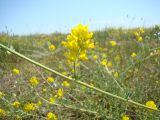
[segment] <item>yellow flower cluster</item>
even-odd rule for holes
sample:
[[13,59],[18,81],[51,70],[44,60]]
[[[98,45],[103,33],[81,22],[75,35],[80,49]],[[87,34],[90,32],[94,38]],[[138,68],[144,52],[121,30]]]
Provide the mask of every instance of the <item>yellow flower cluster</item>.
[[137,55],[134,51],[131,55],[132,58],[135,58]]
[[23,106],[24,111],[29,112],[30,111],[34,111],[36,109],[36,105],[33,103],[28,103],[24,104],[24,108]]
[[4,110],[0,108],[0,116],[6,116],[6,114],[5,110]]
[[55,103],[55,98],[54,97],[50,97],[49,100],[50,103],[53,104]]
[[113,40],[111,41],[110,42],[111,46],[113,46],[113,47],[117,45],[117,42]]
[[138,42],[142,42],[143,40],[142,36],[140,36],[144,33],[144,29],[143,28],[139,28],[134,34]]
[[43,103],[39,100],[36,104],[37,106],[41,106],[42,104]]
[[63,81],[62,86],[66,87],[70,87],[70,83],[66,81]]
[[58,120],[57,116],[55,114],[51,112],[50,111],[47,115],[47,120]]
[[13,74],[17,75],[20,74],[20,70],[19,70],[15,68],[12,70]]
[[81,24],[79,24],[79,25],[73,28],[72,28],[71,32],[67,37],[67,42],[63,41],[62,40],[62,45],[67,48],[68,48],[68,52],[65,53],[65,54],[67,57],[69,61],[74,62],[78,59],[79,60],[88,60],[87,54],[87,50],[90,49],[94,48],[95,46],[93,41],[92,40],[93,33],[88,31],[88,26],[84,26]]
[[116,78],[120,77],[119,76],[118,72],[116,72],[112,75]]
[[30,79],[30,84],[33,86],[35,86],[39,84],[39,80],[34,76]]
[[122,120],[129,120],[130,119],[127,115],[123,115],[122,118]]
[[55,50],[55,46],[52,44],[51,45],[50,44],[48,48],[50,51],[54,51]]
[[47,81],[50,83],[54,82],[55,79],[53,77],[49,77],[48,76]]
[[97,60],[98,58],[97,54],[96,56],[95,54],[93,57],[94,60]]
[[56,94],[56,96],[60,98],[61,97],[63,97],[63,90],[60,88],[59,88]]
[[46,92],[47,90],[47,88],[42,88],[42,92]]
[[101,63],[104,67],[105,66],[107,65],[107,61],[105,59],[101,61]]
[[108,67],[112,67],[112,63],[111,62],[106,60],[107,59],[105,59],[101,61],[101,65]]
[[12,104],[13,107],[18,108],[20,107],[20,102],[18,101],[14,101]]
[[146,104],[146,106],[157,110],[158,109],[155,103],[153,102],[155,101],[147,101]]

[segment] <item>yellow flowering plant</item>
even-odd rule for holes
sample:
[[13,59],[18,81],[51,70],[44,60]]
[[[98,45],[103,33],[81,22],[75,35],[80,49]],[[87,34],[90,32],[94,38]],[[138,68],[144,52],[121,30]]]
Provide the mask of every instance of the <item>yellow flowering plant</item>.
[[143,28],[139,28],[138,30],[134,32],[134,34],[138,42],[142,42],[143,41],[142,34],[144,34],[144,32],[145,32]]
[[37,86],[39,83],[39,79],[38,81],[37,77],[33,76],[29,81],[32,86]]
[[137,55],[134,51],[131,55],[132,58],[135,58]]
[[110,41],[111,46],[113,46],[113,47],[117,45],[117,42],[113,40]]
[[48,49],[50,50],[48,51],[53,51],[57,48],[52,44],[50,45],[49,45]]
[[62,86],[66,87],[70,87],[70,83],[67,81],[63,81]]
[[[131,48],[131,49],[127,51],[127,55],[124,55],[126,51],[124,51],[123,47],[120,49],[116,48],[117,43],[113,41],[106,42],[116,50],[111,49],[105,50],[105,44],[99,49],[97,47],[93,54],[92,52],[88,53],[92,56],[88,57],[87,55],[89,50],[94,48],[94,44],[92,40],[93,35],[88,30],[87,26],[79,25],[72,29],[70,34],[67,37],[67,41],[63,41],[62,43],[66,48],[66,52],[65,54],[68,59],[69,66],[74,63],[75,67],[84,71],[77,72],[77,80],[71,78],[72,74],[69,68],[65,66],[67,62],[62,59],[58,59],[58,57],[54,57],[55,63],[50,67],[55,67],[55,70],[33,60],[26,57],[15,51],[9,51],[22,58],[27,60],[33,64],[45,69],[45,71],[41,73],[41,69],[37,69],[36,71],[28,71],[33,74],[43,77],[40,79],[34,76],[29,80],[27,74],[28,73],[14,76],[14,78],[22,78],[15,85],[13,80],[10,80],[8,74],[7,75],[5,82],[12,83],[13,87],[6,89],[4,98],[4,92],[0,92],[0,100],[6,102],[1,102],[0,106],[4,107],[0,109],[0,115],[7,115],[6,117],[10,116],[14,114],[13,119],[32,119],[43,119],[54,120],[58,119],[53,111],[57,110],[56,112],[60,119],[69,119],[71,118],[67,115],[74,114],[73,110],[79,114],[82,112],[86,116],[85,113],[93,114],[94,119],[108,119],[108,117],[111,119],[117,119],[128,120],[134,118],[139,119],[139,118],[143,119],[144,118],[139,110],[140,106],[145,114],[146,111],[142,109],[148,109],[155,112],[154,114],[149,114],[156,116],[152,119],[156,119],[157,114],[156,112],[159,112],[158,106],[156,105],[154,101],[149,101],[144,104],[139,103],[133,100],[131,94],[138,91],[133,91],[140,88],[140,81],[136,78],[137,85],[133,79],[129,85],[129,77],[133,78],[131,73],[138,70],[139,74],[141,69],[137,69],[143,61],[139,60],[138,62],[139,66],[134,66],[138,64],[132,60],[133,64],[129,62],[125,63],[128,59],[128,53],[131,58],[136,58],[137,54],[133,52],[138,51],[139,53],[137,58],[141,58],[141,52],[138,47],[133,50],[132,45],[126,48]],[[125,90],[121,91],[114,86],[114,82],[120,86],[119,84],[122,80],[122,86]],[[84,64],[79,61],[89,60],[90,57],[93,60],[84,63],[96,63],[98,64]],[[136,34],[140,38],[140,34],[144,33],[143,30],[139,30]],[[158,82],[156,84],[154,83],[160,79],[154,79],[153,83],[157,88]],[[140,75],[141,80],[146,77],[144,74]],[[118,100],[124,102],[122,106],[119,104]],[[143,56],[148,56],[147,52],[153,52],[153,50],[145,52],[147,53]],[[48,75],[52,76],[53,74],[57,78],[48,77]],[[122,111],[126,113],[122,117],[121,113]],[[91,116],[87,116],[88,120],[93,118]],[[118,46],[122,46],[121,41],[120,40]],[[51,50],[55,50],[54,46],[51,46]],[[17,74],[21,73],[16,71],[12,74]],[[26,78],[30,86],[26,85]],[[110,99],[110,97],[116,99],[116,101]],[[106,69],[103,70],[101,66],[102,66]],[[149,79],[143,82],[148,82],[150,78]],[[22,71],[26,68],[21,68]],[[54,84],[47,84],[48,82]],[[38,86],[39,87],[30,87],[33,86]],[[141,93],[137,95],[141,95],[144,97]],[[49,70],[52,74],[48,73]],[[129,67],[126,70],[125,67]],[[74,74],[75,72],[74,68],[73,70]],[[143,102],[140,99],[139,102]],[[67,111],[70,114],[66,114]],[[20,115],[20,118],[16,117]],[[57,53],[60,51],[58,49]],[[10,69],[9,73],[12,71]],[[155,97],[156,101],[158,99]],[[25,75],[25,78],[22,76]],[[7,49],[8,51],[11,49]],[[101,65],[100,67],[98,63]],[[30,101],[34,101],[33,103]],[[130,105],[134,105],[133,107]],[[141,99],[144,100],[145,98]]]
[[14,101],[12,104],[13,107],[18,108],[19,108],[21,103],[18,101]]
[[97,60],[98,58],[97,54],[96,56],[95,54],[93,57],[94,60]]
[[20,70],[19,70],[15,68],[12,70],[13,74],[17,75],[20,74]]
[[2,116],[6,116],[6,111],[5,110],[0,108],[0,118]]
[[55,97],[50,97],[49,100],[50,103],[53,104],[55,103]]
[[92,39],[93,33],[88,31],[88,26],[85,26],[81,24],[77,25],[76,27],[72,28],[71,32],[67,37],[67,41],[62,41],[62,45],[66,48],[67,48],[67,53],[66,51],[65,55],[68,59],[69,61],[74,63],[74,74],[75,72],[75,66],[78,60],[82,61],[87,60],[88,60],[87,54],[87,50],[92,49],[95,47],[94,43]]
[[131,119],[127,116],[129,115],[123,115],[122,118],[122,120],[129,120]]
[[48,76],[47,81],[50,83],[54,82],[55,79],[53,77],[49,77]]
[[27,112],[33,111],[36,110],[36,104],[32,103],[28,103],[24,104],[23,110]]
[[51,112],[50,111],[47,115],[47,120],[58,120],[57,116],[55,114]]
[[57,91],[56,96],[59,98],[63,97],[63,89],[59,88]]
[[154,101],[147,101],[146,104],[146,106],[152,108],[152,109],[156,109],[157,110],[158,109]]

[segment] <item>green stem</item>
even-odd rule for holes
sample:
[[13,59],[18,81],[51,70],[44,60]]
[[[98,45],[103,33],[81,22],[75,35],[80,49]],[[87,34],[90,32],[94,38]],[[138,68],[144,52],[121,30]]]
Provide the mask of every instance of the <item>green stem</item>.
[[7,50],[15,55],[16,55],[30,62],[31,63],[36,65],[55,74],[68,80],[76,83],[83,86],[87,87],[96,91],[105,95],[110,96],[112,97],[128,103],[144,108],[160,112],[160,110],[157,110],[146,106],[137,102],[130,100],[124,98],[113,94],[109,92],[104,91],[100,89],[90,85],[84,82],[77,80],[74,79],[66,76],[54,70],[39,63],[19,53],[9,48],[4,45],[3,46],[0,42],[0,47],[1,47],[6,50]]
[[73,64],[74,74],[74,78],[76,81],[76,60]]
[[119,88],[123,91],[124,91],[124,89],[113,76],[111,72],[111,70],[110,72],[107,66],[106,67],[105,66],[106,70],[111,77],[115,82]]

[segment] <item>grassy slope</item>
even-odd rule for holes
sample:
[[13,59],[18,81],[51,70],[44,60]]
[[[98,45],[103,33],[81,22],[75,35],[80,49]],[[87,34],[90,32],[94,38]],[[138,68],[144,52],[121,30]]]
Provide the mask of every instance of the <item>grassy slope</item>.
[[[139,43],[135,40],[134,33],[136,29],[117,29],[111,28],[100,31],[94,31],[94,40],[96,45],[99,46],[95,50],[88,52],[89,61],[81,62],[80,67],[78,70],[78,75],[79,79],[95,86],[104,90],[121,96],[127,98],[127,97],[132,99],[143,104],[149,100],[154,100],[157,105],[160,105],[159,97],[160,93],[160,53],[156,51],[150,52],[149,50],[160,46],[160,39],[156,36],[158,32],[160,32],[159,28],[155,27],[156,28],[146,28],[143,37],[144,40],[143,43]],[[40,114],[46,114],[47,111],[51,109],[58,115],[59,119],[98,119],[102,120],[107,119],[120,119],[121,115],[125,114],[129,115],[131,119],[158,119],[158,114],[154,113],[154,116],[142,109],[139,109],[131,105],[128,105],[117,100],[109,97],[107,98],[88,89],[84,89],[74,84],[69,89],[65,89],[65,94],[63,99],[57,102],[64,103],[78,107],[82,107],[88,109],[98,111],[98,116],[92,115],[87,113],[67,108],[51,107],[53,106],[44,107],[45,111],[39,110]],[[65,50],[61,45],[61,41],[66,39],[66,35],[58,33],[55,33],[51,35],[41,35],[19,36],[10,36],[6,34],[2,33],[0,36],[0,42],[33,59],[60,72],[67,72],[68,76],[72,75],[71,68],[67,63],[67,61],[63,54]],[[17,89],[13,88],[13,79],[18,79],[22,80],[24,84],[28,79],[33,76],[37,76],[42,82],[48,76],[54,76],[56,79],[56,83],[58,87],[55,87],[54,90],[58,88],[63,80],[62,79],[43,70],[19,58],[1,50],[0,53],[0,71],[1,81],[0,90],[9,93],[8,98],[11,101],[13,101],[12,95],[10,91],[19,95],[18,99],[24,97],[21,101],[36,101],[38,98],[35,97],[27,92],[21,93],[23,90],[28,92],[28,88],[23,85],[23,84],[19,85],[21,90],[17,92]],[[108,70],[113,71],[113,74],[118,71],[119,77],[115,79],[119,82],[119,83],[125,90],[124,92],[120,91],[113,79],[107,72],[105,68],[99,62],[104,59],[106,55],[108,61],[112,62],[113,66]],[[12,75],[11,71],[13,68],[17,68],[21,70],[21,75],[17,78],[16,76]],[[52,44],[56,45],[56,49],[53,53],[48,51],[48,45],[52,43]],[[115,40],[119,44],[115,47],[111,47],[109,43],[110,40]],[[99,57],[97,61],[92,60],[92,55],[98,55]],[[132,51],[138,54],[136,58],[131,58]],[[149,56],[149,58],[135,65],[132,65],[136,62],[148,57]],[[0,107],[5,106],[1,101]],[[36,89],[40,90],[43,86],[43,85]],[[26,94],[31,95],[28,99]],[[154,54],[151,57],[150,54]],[[52,91],[49,87],[49,91]]]

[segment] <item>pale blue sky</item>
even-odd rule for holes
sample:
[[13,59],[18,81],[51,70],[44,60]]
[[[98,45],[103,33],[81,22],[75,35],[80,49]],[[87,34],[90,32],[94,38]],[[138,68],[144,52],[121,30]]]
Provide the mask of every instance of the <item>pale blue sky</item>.
[[102,29],[109,26],[118,27],[132,27],[145,26],[149,26],[157,24],[160,24],[160,15],[158,11],[160,11],[160,0],[0,0],[0,31],[6,31],[6,25],[8,30],[12,34],[22,34],[45,33],[52,33],[56,31],[61,32],[68,32],[74,26],[80,23],[89,25],[90,30],[96,30]]

